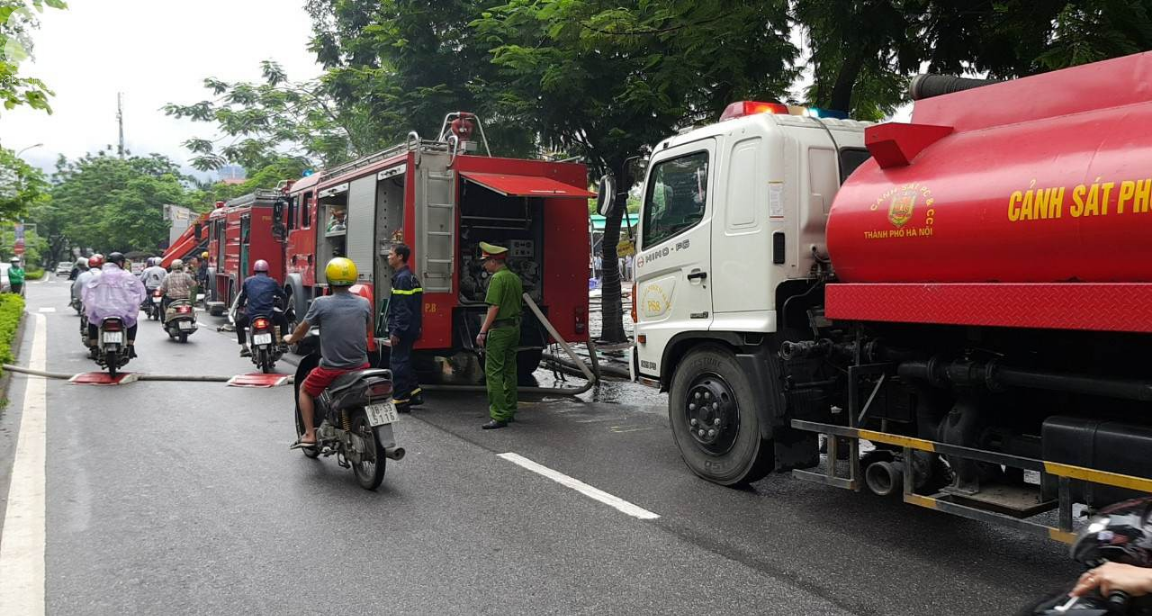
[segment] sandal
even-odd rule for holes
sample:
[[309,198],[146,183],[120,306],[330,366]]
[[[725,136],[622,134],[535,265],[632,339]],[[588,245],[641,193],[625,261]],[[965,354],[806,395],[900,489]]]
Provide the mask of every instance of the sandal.
[[290,446],[290,449],[313,449],[317,447],[317,443],[315,441],[311,442],[307,442],[300,440]]

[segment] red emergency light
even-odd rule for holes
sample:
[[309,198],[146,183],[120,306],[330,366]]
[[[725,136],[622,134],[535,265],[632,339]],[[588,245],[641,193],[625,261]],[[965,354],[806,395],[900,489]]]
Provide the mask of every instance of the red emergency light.
[[758,114],[766,113],[788,115],[790,112],[787,106],[776,102],[746,101],[739,101],[729,104],[720,117],[720,121],[748,116]]

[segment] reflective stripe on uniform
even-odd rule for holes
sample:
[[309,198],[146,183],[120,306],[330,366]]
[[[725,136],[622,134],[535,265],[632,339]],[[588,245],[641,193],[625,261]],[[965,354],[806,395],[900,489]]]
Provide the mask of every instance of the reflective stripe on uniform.
[[398,295],[413,295],[419,293],[423,293],[423,288],[415,288],[410,290],[392,289],[392,293]]

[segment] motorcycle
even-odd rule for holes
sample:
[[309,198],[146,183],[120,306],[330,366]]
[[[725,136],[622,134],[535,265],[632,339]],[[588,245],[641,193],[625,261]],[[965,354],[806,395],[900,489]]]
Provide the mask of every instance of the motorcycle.
[[[352,468],[360,486],[368,490],[374,490],[382,483],[388,459],[399,461],[405,456],[405,450],[396,444],[394,428],[399,416],[391,397],[392,392],[391,371],[383,369],[370,369],[348,373],[339,378],[315,400],[315,423],[317,443],[315,447],[301,448],[305,456],[312,458],[335,456],[338,464],[345,468]],[[295,386],[296,405],[295,418],[298,439],[304,435],[304,428],[299,409],[299,388],[308,374],[319,362],[318,354],[305,357],[296,373]]]
[[147,297],[142,304],[142,308],[149,320],[160,320],[161,316],[161,307],[162,295],[159,290],[149,292]]
[[[1152,565],[1152,498],[1142,498],[1115,504],[1104,509],[1082,526],[1071,550],[1071,558],[1088,568],[1094,568],[1109,562],[1145,567]],[[1096,589],[1082,597],[1072,597],[1066,590],[1048,596],[1026,607],[1018,613],[1022,616],[1059,616],[1065,614],[1076,616],[1152,616],[1152,596],[1133,597],[1120,590],[1114,590],[1105,596]]]
[[127,329],[123,320],[117,317],[104,318],[99,327],[94,359],[101,368],[107,369],[110,376],[116,377],[119,370],[130,361],[127,345]]
[[283,350],[275,322],[268,318],[259,316],[252,319],[248,329],[248,337],[251,342],[251,361],[265,373],[272,373],[275,367],[275,363],[283,357]]
[[72,298],[69,305],[78,315],[83,316],[83,306],[82,301],[78,298]]
[[189,335],[196,332],[198,328],[195,309],[189,300],[174,300],[168,306],[163,321],[164,328],[171,339],[178,339],[182,343],[186,343]]

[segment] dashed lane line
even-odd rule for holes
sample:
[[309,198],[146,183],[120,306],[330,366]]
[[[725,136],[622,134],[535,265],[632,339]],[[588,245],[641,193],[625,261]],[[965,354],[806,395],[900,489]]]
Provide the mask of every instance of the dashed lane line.
[[569,476],[549,468],[522,456],[510,452],[497,455],[499,457],[581,493],[592,499],[608,505],[630,516],[643,520],[655,520],[661,516]]

